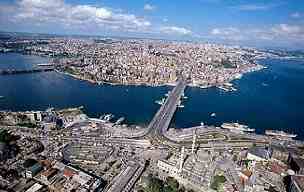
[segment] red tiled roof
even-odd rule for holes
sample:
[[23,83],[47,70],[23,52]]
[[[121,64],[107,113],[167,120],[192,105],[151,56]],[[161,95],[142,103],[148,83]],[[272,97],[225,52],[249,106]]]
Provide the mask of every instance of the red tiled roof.
[[66,167],[63,172],[64,176],[67,177],[71,177],[76,174],[75,171],[74,171],[71,169]]

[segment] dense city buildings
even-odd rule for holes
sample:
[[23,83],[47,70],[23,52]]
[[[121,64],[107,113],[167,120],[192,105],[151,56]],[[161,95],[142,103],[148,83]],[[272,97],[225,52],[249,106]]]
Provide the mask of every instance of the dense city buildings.
[[[1,134],[1,187],[10,191],[139,191],[159,190],[204,191],[254,191],[258,192],[267,191],[299,191],[303,190],[301,171],[303,167],[303,142],[295,140],[278,138],[273,136],[259,135],[203,125],[181,130],[171,128],[167,131],[147,132],[147,128],[122,124],[120,120],[112,121],[110,113],[97,119],[88,117],[78,108],[56,110],[51,108],[44,111],[6,112],[0,112]],[[288,184],[283,182],[289,180]]]
[[[97,40],[93,39],[76,39],[52,38],[41,42],[41,40],[23,40],[17,45],[22,45],[22,52],[29,54],[34,54],[48,56],[54,58],[52,64],[60,71],[69,74],[77,78],[87,80],[96,83],[109,83],[113,84],[136,85],[144,84],[153,86],[169,84],[175,84],[176,80],[181,77],[185,78],[191,86],[205,87],[226,85],[231,80],[239,78],[245,73],[262,69],[263,67],[255,62],[255,58],[267,55],[254,49],[205,43],[190,43],[160,40],[108,39]],[[4,42],[5,51],[11,47],[16,47],[15,42]]]

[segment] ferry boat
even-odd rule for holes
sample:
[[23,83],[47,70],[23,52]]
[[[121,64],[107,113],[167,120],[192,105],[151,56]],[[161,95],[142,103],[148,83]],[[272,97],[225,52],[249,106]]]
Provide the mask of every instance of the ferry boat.
[[235,76],[236,79],[241,79],[243,75],[241,73],[237,73]]
[[160,104],[158,105],[163,105],[165,102],[165,98],[163,98],[160,100],[155,101],[155,103]]
[[225,83],[222,85],[217,86],[218,88],[223,90],[227,92],[232,91],[237,91],[237,89],[233,87],[233,84],[229,83]]
[[103,117],[103,121],[104,120],[108,122],[115,116],[111,114],[107,114]]
[[167,91],[169,92],[165,94],[166,97],[170,97],[169,96],[171,92],[172,91]]
[[266,135],[280,137],[290,138],[294,138],[297,137],[297,134],[290,134],[283,131],[273,130],[266,130],[265,133]]
[[225,129],[229,129],[231,131],[244,132],[242,131],[247,132],[254,132],[255,130],[256,129],[252,129],[247,126],[248,125],[244,125],[237,123],[223,123],[221,126],[221,128]]
[[207,85],[200,85],[199,88],[205,89],[210,87]]
[[44,67],[49,67],[54,65],[50,63],[40,63],[42,64],[37,64],[37,66]]
[[184,108],[184,104],[183,106],[181,101],[179,101],[177,106],[180,108]]
[[117,125],[121,124],[125,119],[126,118],[122,117],[118,119],[115,123]]

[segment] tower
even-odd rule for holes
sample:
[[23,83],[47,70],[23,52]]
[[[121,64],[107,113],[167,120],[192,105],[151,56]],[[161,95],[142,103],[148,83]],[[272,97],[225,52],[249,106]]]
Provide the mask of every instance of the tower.
[[179,169],[179,173],[183,172],[182,171],[184,161],[184,157],[185,149],[183,145],[181,152],[180,160]]
[[197,129],[193,130],[193,136],[192,149],[191,154],[192,152],[192,160],[194,164],[196,161],[196,153],[195,155],[196,149],[196,130]]
[[193,138],[192,147],[192,151],[191,152],[193,156],[195,152],[196,142],[196,130],[197,129],[193,130]]

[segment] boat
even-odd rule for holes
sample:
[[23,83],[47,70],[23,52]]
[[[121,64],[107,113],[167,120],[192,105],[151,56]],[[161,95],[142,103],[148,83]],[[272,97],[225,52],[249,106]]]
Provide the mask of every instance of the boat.
[[124,121],[126,119],[123,117],[119,118],[115,123],[117,125],[118,125]]
[[223,90],[227,92],[232,91],[237,91],[237,89],[233,87],[233,84],[229,83],[225,83],[216,87],[218,87],[218,88]]
[[209,85],[200,85],[202,86],[198,86],[203,89],[208,88],[209,88]]
[[166,97],[170,97],[169,96],[171,92],[172,91],[167,91],[169,92],[165,94]]
[[223,123],[221,126],[221,128],[225,129],[229,129],[230,131],[243,132],[253,132],[256,130],[254,129],[249,128],[247,125],[245,125],[237,123]]
[[180,99],[177,106],[180,108],[184,108],[184,104],[183,106],[181,101]]
[[0,96],[0,99],[4,99],[5,97],[4,96]]
[[278,137],[293,138],[297,137],[297,134],[290,134],[283,131],[275,130],[266,130],[265,133],[266,135]]
[[45,67],[49,66],[53,66],[53,64],[49,63],[40,63],[42,64],[37,64],[37,66]]
[[163,105],[165,102],[165,98],[163,98],[160,100],[155,101],[155,103],[160,104],[158,105]]
[[230,89],[224,86],[218,86],[218,88],[223,90],[227,92],[231,90]]
[[235,76],[236,79],[241,79],[243,75],[239,73],[238,72]]
[[216,117],[216,113],[211,113],[210,117],[211,116],[212,117]]
[[104,120],[108,122],[115,116],[111,114],[107,114],[103,117],[103,121]]
[[204,126],[204,122],[201,122],[200,125],[203,126]]

